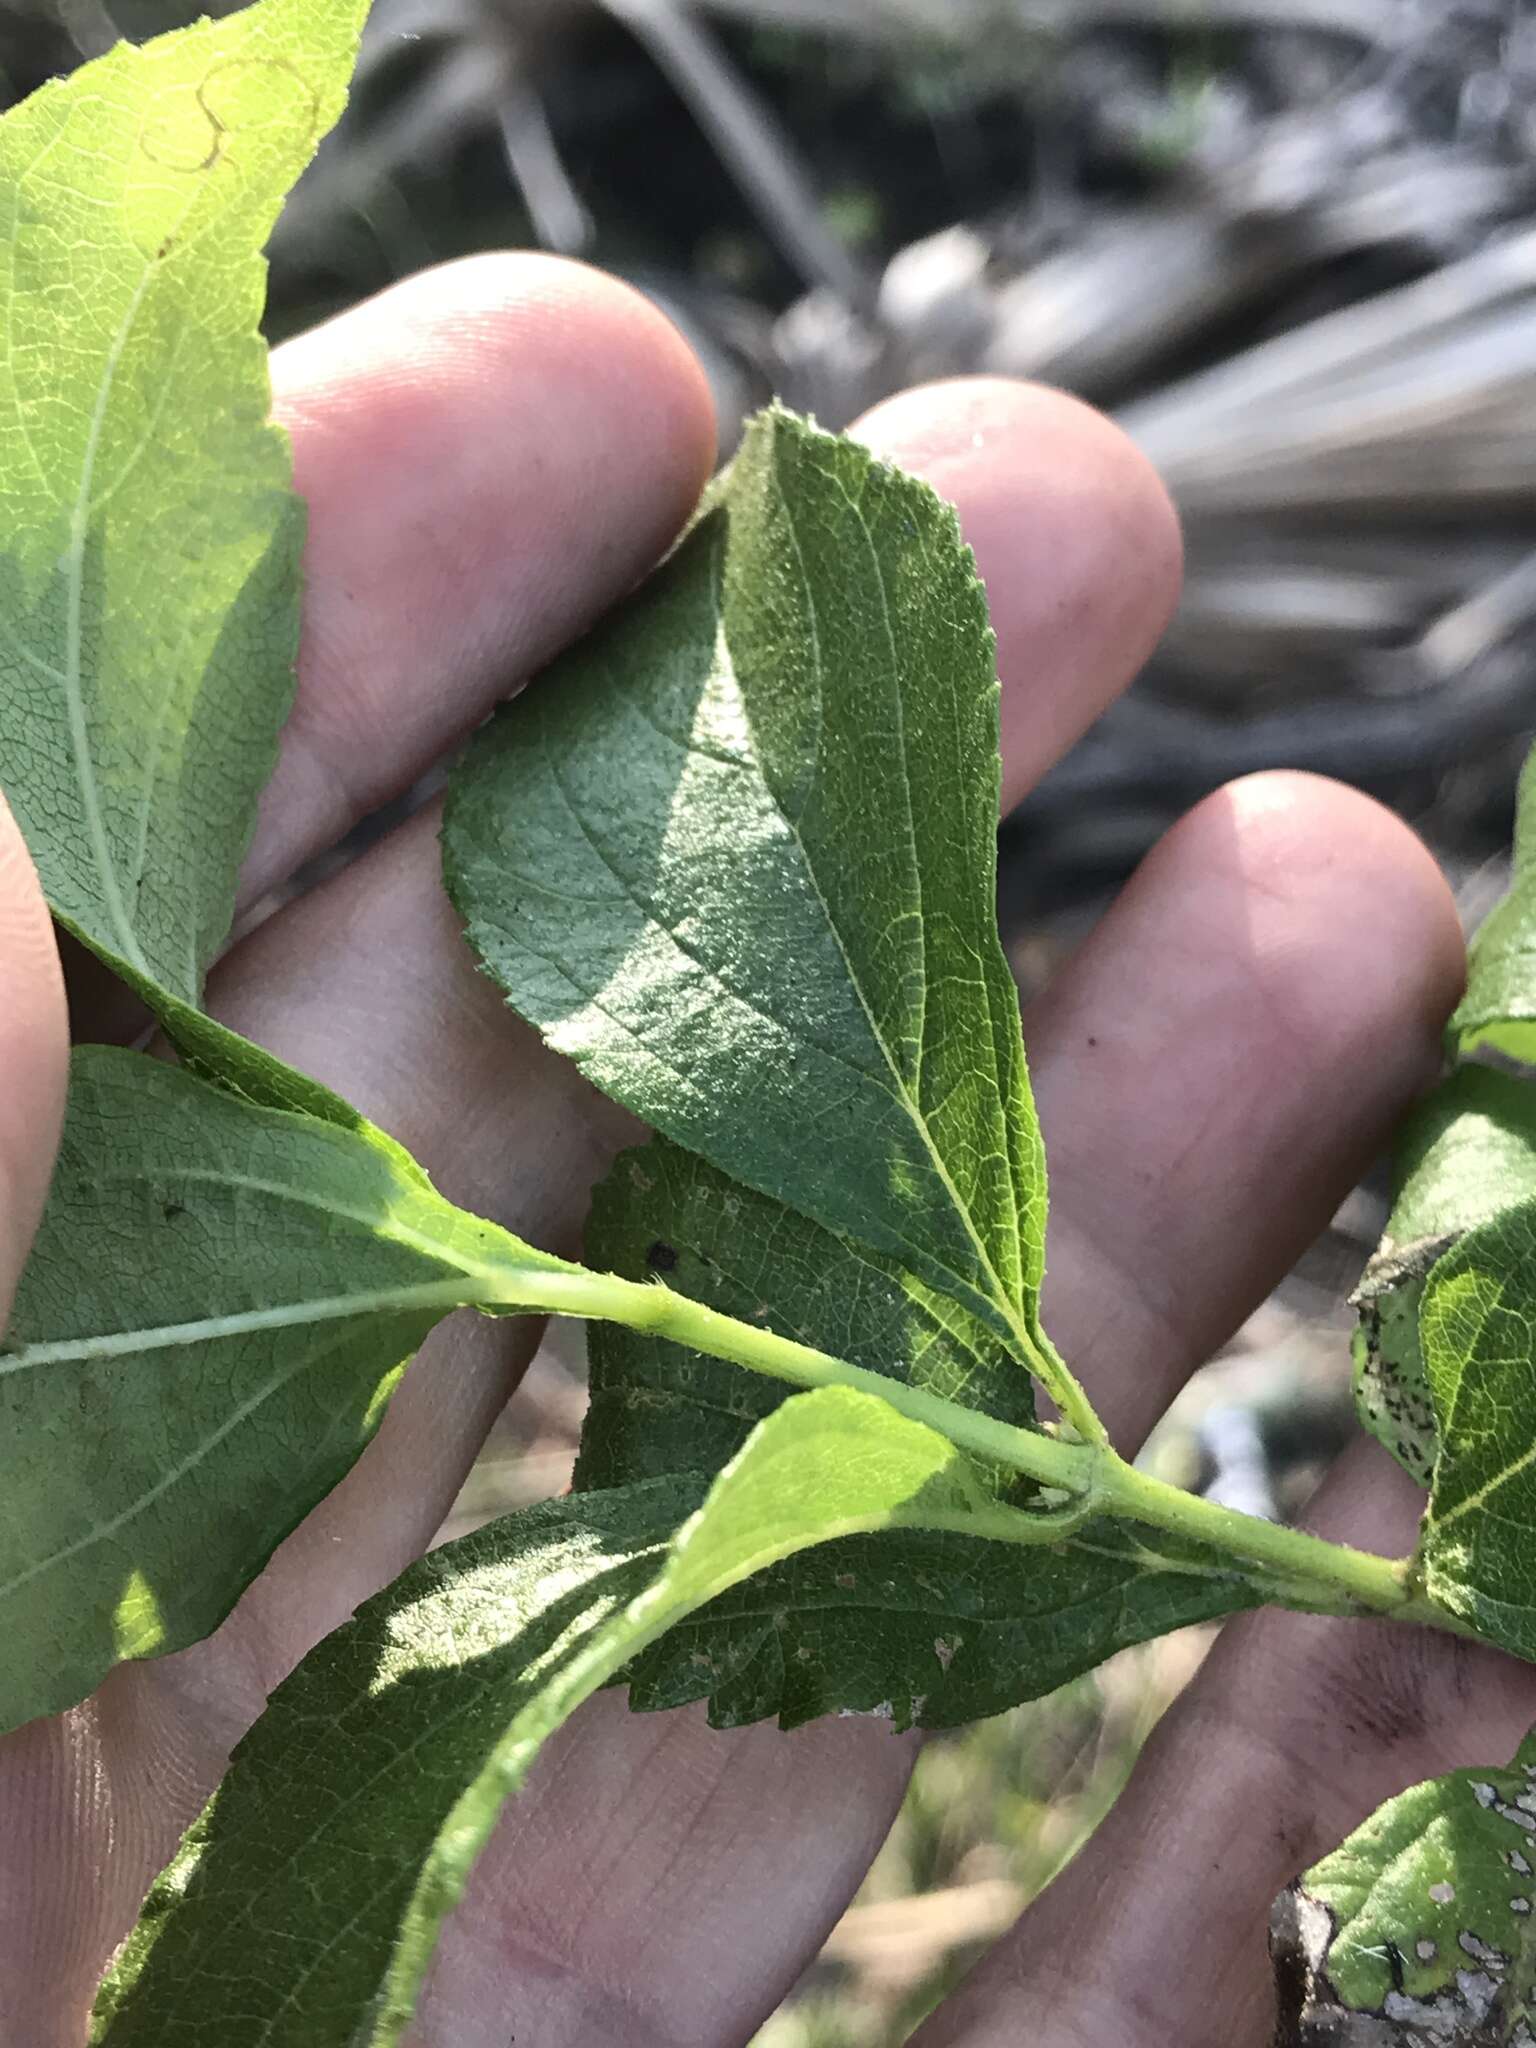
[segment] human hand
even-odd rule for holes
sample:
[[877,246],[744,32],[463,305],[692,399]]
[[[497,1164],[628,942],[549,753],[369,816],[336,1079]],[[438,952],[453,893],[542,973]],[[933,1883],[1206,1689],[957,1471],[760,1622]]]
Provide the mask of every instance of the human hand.
[[[1213,797],[1166,839],[1025,1021],[1054,1180],[1046,1317],[1125,1450],[1316,1233],[1437,1063],[1438,1030],[1460,987],[1461,941],[1445,886],[1417,841],[1363,797],[1301,776],[1263,776]],[[312,524],[300,695],[243,879],[249,903],[401,788],[630,585],[664,549],[691,507],[711,458],[703,378],[663,320],[614,283],[541,258],[484,259],[415,281],[279,353],[274,374]],[[1260,2048],[1271,2027],[1263,1929],[1272,1893],[1390,1792],[1448,1766],[1504,1757],[1536,1713],[1536,1678],[1493,1654],[1403,1630],[1270,1615],[1233,1624],[1094,1843],[920,2037],[924,2048],[1028,2041],[1042,2048]],[[856,1887],[899,1803],[915,1747],[876,1722],[711,1733],[698,1710],[635,1718],[608,1695],[555,1740],[489,1850],[445,1939],[419,2020],[422,2048],[718,2048],[745,2041],[803,1968]],[[534,1345],[532,1327],[460,1316],[429,1340],[370,1451],[208,1642],[164,1661],[121,1667],[88,1706],[0,1741],[0,2038],[31,2048],[78,2048],[97,1974],[268,1691],[306,1649],[425,1546]],[[633,1127],[517,1025],[463,946],[439,882],[435,815],[421,814],[232,949],[209,984],[214,1013],[344,1093],[411,1148],[450,1197],[557,1251],[573,1249],[591,1183]],[[1177,584],[1178,536],[1161,488],[1119,433],[1069,399],[993,381],[920,390],[880,408],[857,431],[956,500],[988,586],[1001,645],[1005,800],[1015,803],[1126,683],[1163,627]],[[64,1084],[63,994],[36,884],[8,821],[0,829],[0,1073],[0,1309],[41,1206]],[[1387,1460],[1365,1445],[1333,1477],[1318,1511],[1326,1534],[1402,1550],[1416,1504]]]

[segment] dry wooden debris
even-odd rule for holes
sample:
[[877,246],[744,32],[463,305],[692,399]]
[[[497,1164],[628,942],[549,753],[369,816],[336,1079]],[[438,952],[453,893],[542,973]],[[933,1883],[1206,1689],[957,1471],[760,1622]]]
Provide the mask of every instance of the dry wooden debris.
[[[429,255],[401,189],[481,136],[496,139],[543,243],[582,252],[601,228],[568,161],[571,119],[551,125],[544,85],[606,11],[670,83],[806,289],[786,311],[731,300],[684,274],[646,279],[701,346],[727,426],[773,388],[837,426],[895,388],[922,378],[981,370],[1057,381],[1115,409],[1167,478],[1188,526],[1189,590],[1173,631],[1137,693],[1050,782],[1033,807],[1033,871],[1085,887],[1129,861],[1179,805],[1241,769],[1287,762],[1343,773],[1419,812],[1436,805],[1497,835],[1518,740],[1536,711],[1536,0],[1068,0],[377,0],[355,105],[288,213],[276,245],[277,281],[332,269],[350,231],[388,240],[402,266]],[[803,142],[729,57],[721,29],[748,22],[886,50],[909,72],[938,64],[980,103],[1006,89],[1019,121],[1019,186],[988,211],[897,249],[874,280],[828,227]],[[62,0],[45,33],[32,8],[0,0],[0,93],[101,44],[125,0]]]

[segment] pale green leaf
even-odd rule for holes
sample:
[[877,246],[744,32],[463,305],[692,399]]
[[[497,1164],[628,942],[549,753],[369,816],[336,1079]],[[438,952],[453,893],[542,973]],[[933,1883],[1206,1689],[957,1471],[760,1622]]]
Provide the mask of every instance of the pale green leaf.
[[[0,120],[0,333],[0,769],[57,913],[156,1009],[191,1072],[106,1053],[78,1057],[61,1166],[0,1366],[7,1515],[0,1541],[0,1619],[8,1636],[0,1724],[76,1701],[114,1662],[176,1648],[214,1627],[287,1530],[341,1477],[371,1435],[401,1366],[444,1310],[482,1291],[471,1270],[489,1243],[506,1262],[495,1297],[546,1260],[440,1203],[405,1152],[330,1093],[198,1012],[202,970],[227,929],[237,870],[292,689],[302,521],[283,436],[269,424],[260,250],[284,195],[341,107],[366,0],[262,0],[244,13],[90,63]],[[191,1074],[215,1079],[227,1095],[215,1101]]]
[[1036,1366],[1046,1178],[1020,1038],[1016,992],[996,934],[997,684],[983,592],[953,514],[925,485],[776,410],[761,417],[690,535],[643,592],[479,735],[454,782],[445,829],[446,877],[478,951],[515,1006],[600,1086],[683,1146],[810,1219],[898,1261],[923,1285],[961,1305]]
[[807,1546],[860,1528],[963,1521],[975,1497],[975,1480],[954,1446],[867,1395],[835,1387],[792,1398],[761,1425],[712,1487],[671,1480],[539,1506],[428,1557],[307,1658],[238,1750],[226,1782],[153,1892],[144,1917],[102,1993],[93,2042],[108,2048],[389,2048],[403,2036],[440,1929],[493,1825],[550,1732],[669,1625],[740,1580]]
[[1528,1739],[1509,1768],[1462,1770],[1414,1787],[1378,1810],[1343,1846],[1317,1864],[1276,1904],[1274,1933],[1282,2040],[1302,2048],[1532,2048],[1536,2026],[1536,1743]]
[[235,876],[291,694],[302,521],[283,435],[266,420],[270,389],[259,323],[266,270],[259,254],[284,196],[341,108],[367,0],[262,0],[245,12],[107,55],[40,91],[0,120],[0,773],[57,914],[102,957],[146,990],[196,1005],[206,962],[229,928]]
[[1420,1346],[1419,1317],[1426,1279],[1437,1262],[1470,1230],[1536,1193],[1536,1085],[1495,1069],[1471,1063],[1457,1069],[1411,1116],[1398,1140],[1396,1166],[1398,1189],[1382,1245],[1367,1267],[1354,1299],[1361,1315],[1354,1346],[1356,1402],[1362,1420],[1422,1486],[1430,1484],[1439,1447],[1438,1427]]
[[357,1118],[351,1127],[253,1106],[170,1066],[111,1048],[84,1048],[75,1055],[64,1140],[50,1201],[0,1355],[0,1636],[0,1727],[74,1703],[117,1662],[179,1648],[213,1629],[279,1542],[345,1473],[373,1433],[399,1372],[434,1323],[457,1304],[506,1298],[518,1277],[568,1268],[444,1203],[403,1151]]
[[1530,1396],[1536,1381],[1536,1199],[1504,1211],[1467,1235],[1435,1265],[1425,1290],[1420,1325],[1424,1361],[1439,1427],[1441,1447],[1418,1553],[1418,1569],[1429,1597],[1490,1641],[1536,1659],[1536,1416]]
[[[715,1725],[737,1725],[775,1714],[787,1726],[839,1709],[884,1713],[900,1724],[953,1725],[1050,1691],[1129,1643],[1254,1604],[1258,1596],[1233,1563],[1161,1534],[1098,1521],[1064,1542],[1021,1550],[971,1534],[909,1531],[848,1539],[793,1558],[731,1591],[647,1652],[632,1671],[632,1702],[647,1709],[707,1697]],[[991,1329],[902,1270],[897,1260],[839,1239],[662,1140],[623,1156],[596,1196],[586,1244],[591,1262],[637,1280],[649,1273],[713,1308],[1019,1425],[1031,1421],[1028,1383]],[[612,1487],[659,1475],[715,1472],[785,1396],[780,1385],[653,1336],[609,1324],[589,1328],[592,1394],[577,1473],[577,1486]],[[1029,1485],[1001,1473],[984,1474],[1002,1499],[1027,1504]]]
[[1484,922],[1471,944],[1468,988],[1448,1028],[1452,1050],[1464,1055],[1484,1048],[1529,1066],[1536,1066],[1536,753],[1534,749],[1522,772],[1510,887],[1506,896]]

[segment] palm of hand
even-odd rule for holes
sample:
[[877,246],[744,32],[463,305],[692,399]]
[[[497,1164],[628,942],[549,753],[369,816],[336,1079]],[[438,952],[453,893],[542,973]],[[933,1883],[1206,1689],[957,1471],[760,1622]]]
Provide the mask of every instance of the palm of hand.
[[[1460,985],[1460,939],[1444,885],[1411,835],[1361,797],[1299,776],[1267,776],[1213,797],[1166,840],[1025,1021],[1054,1180],[1047,1317],[1125,1449],[1316,1232],[1434,1066],[1438,1028]],[[277,382],[313,524],[301,693],[244,880],[249,903],[403,786],[646,570],[686,516],[709,462],[708,405],[698,370],[660,319],[615,285],[539,258],[471,263],[405,287],[284,352]],[[1536,1709],[1536,1680],[1494,1655],[1407,1633],[1267,1616],[1236,1625],[1160,1734],[1100,1838],[920,2036],[925,2048],[1006,2040],[1259,2048],[1270,2027],[1262,1929],[1270,1895],[1381,1799],[1418,1776],[1508,1753]],[[604,1697],[556,1741],[486,1857],[443,1945],[418,2028],[432,2048],[742,2043],[795,1978],[855,1889],[900,1801],[914,1746],[869,1723],[712,1735],[697,1712],[634,1718]],[[121,1668],[88,1706],[0,1742],[0,2007],[7,2040],[78,2048],[96,1975],[267,1692],[307,1648],[424,1547],[534,1346],[531,1328],[458,1317],[430,1340],[372,1449],[207,1644],[159,1663]],[[217,967],[208,997],[216,1014],[339,1089],[410,1146],[449,1196],[556,1250],[572,1249],[591,1182],[632,1127],[517,1027],[462,945],[438,878],[435,817],[401,826],[348,871],[261,925]],[[1004,682],[1004,796],[1016,802],[1126,683],[1163,626],[1177,580],[1177,533],[1159,486],[1120,435],[1070,400],[995,382],[909,393],[858,430],[956,500],[990,590]],[[46,919],[14,833],[0,837],[0,951],[10,986],[0,1062],[17,1079],[0,1111],[0,1306],[7,1299],[41,1200],[63,1086],[63,1007]],[[1384,1457],[1364,1446],[1328,1482],[1318,1516],[1328,1535],[1405,1548],[1416,1504]]]

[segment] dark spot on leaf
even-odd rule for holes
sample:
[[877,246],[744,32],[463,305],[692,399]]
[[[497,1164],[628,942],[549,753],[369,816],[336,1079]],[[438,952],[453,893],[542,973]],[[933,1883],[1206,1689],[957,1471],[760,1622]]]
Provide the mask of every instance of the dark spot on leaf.
[[162,1204],[162,1211],[164,1219],[168,1222],[173,1221],[188,1213],[186,1206],[171,1198]]
[[668,1272],[676,1268],[679,1261],[679,1255],[676,1249],[663,1241],[658,1240],[651,1243],[645,1254],[645,1263],[650,1270]]

